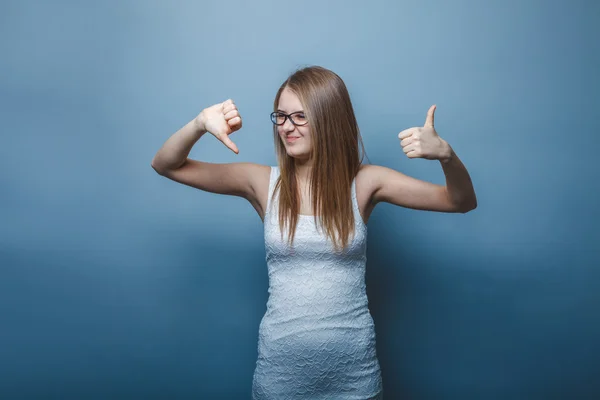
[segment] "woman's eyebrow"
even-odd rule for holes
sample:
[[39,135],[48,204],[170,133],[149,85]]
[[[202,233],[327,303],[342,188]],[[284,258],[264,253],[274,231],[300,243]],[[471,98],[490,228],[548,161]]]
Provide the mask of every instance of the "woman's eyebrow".
[[[288,114],[290,114],[300,112],[305,112],[302,110],[297,110],[299,111],[294,111]],[[286,113],[286,111],[279,109],[276,111]]]

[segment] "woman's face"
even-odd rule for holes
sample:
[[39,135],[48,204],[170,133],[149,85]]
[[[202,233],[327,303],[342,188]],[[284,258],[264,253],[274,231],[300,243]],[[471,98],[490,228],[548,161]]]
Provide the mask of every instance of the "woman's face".
[[[277,128],[279,136],[286,149],[289,156],[306,161],[309,158],[311,149],[311,139],[309,123],[303,126],[297,126],[292,123],[288,116],[283,125],[278,125]],[[286,87],[282,92],[279,101],[277,111],[287,114],[298,113],[299,118],[303,117],[306,118],[302,105],[298,97]]]

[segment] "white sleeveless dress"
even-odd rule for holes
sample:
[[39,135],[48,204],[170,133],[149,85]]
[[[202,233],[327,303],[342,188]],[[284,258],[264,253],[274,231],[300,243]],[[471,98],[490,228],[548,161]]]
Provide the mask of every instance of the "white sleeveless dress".
[[272,194],[279,174],[279,167],[271,167],[268,201],[264,221],[264,233],[269,282],[267,309],[259,325],[258,354],[252,387],[252,399],[257,400],[308,399],[351,400],[383,399],[381,371],[376,352],[374,323],[368,307],[365,282],[367,228],[360,214],[356,197],[355,181],[352,182],[352,198],[356,233],[349,245],[340,255],[335,253],[330,239],[315,225],[314,216],[300,215],[292,249],[287,243],[288,234],[284,232],[282,241],[278,221],[278,194]]

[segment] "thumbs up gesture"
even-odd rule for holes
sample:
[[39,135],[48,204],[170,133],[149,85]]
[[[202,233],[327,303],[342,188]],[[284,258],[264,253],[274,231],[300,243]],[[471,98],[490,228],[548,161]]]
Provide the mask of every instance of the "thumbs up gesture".
[[400,144],[405,154],[410,158],[424,158],[430,160],[442,160],[450,157],[451,151],[450,145],[438,135],[434,127],[434,114],[436,109],[436,105],[432,105],[428,111],[424,127],[414,127],[401,131],[398,136],[401,141]]

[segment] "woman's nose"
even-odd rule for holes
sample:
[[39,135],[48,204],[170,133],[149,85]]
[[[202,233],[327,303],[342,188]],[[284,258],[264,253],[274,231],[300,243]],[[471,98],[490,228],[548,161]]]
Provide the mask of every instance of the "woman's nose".
[[290,119],[289,116],[284,123],[283,126],[283,127],[285,131],[291,131],[295,129],[295,124],[294,126]]

